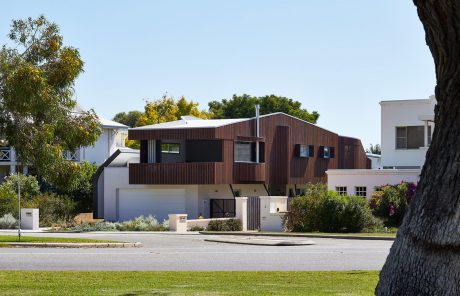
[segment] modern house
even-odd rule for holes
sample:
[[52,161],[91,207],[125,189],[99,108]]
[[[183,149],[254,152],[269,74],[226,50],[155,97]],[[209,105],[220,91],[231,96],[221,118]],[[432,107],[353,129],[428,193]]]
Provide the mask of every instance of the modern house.
[[418,182],[428,148],[431,142],[431,138],[434,128],[434,108],[437,100],[431,95],[429,99],[381,101],[381,147],[382,151],[380,167],[373,167],[369,170],[330,169],[326,172],[328,176],[328,188],[349,195],[360,195],[370,197],[374,191],[374,187],[387,184],[397,184],[403,181],[412,182]]
[[167,218],[168,214],[176,213],[187,214],[191,219],[199,216],[210,217],[234,216],[235,196],[293,195],[302,191],[307,182],[326,182],[326,169],[363,169],[370,168],[370,163],[361,144],[360,140],[342,136],[284,113],[274,113],[253,118],[237,119],[219,119],[205,120],[185,115],[182,120],[129,129],[129,140],[140,140],[140,151],[122,149],[118,151],[102,165],[95,178],[94,217],[113,221],[130,219],[142,215],[155,215],[159,221]]
[[[128,135],[128,126],[98,116],[102,131],[101,135],[93,146],[83,147],[73,152],[68,151],[62,156],[69,160],[79,162],[84,160],[99,165],[103,163],[111,155],[119,148],[125,147],[125,140]],[[27,165],[24,165],[17,159],[16,154],[13,148],[9,146],[0,146],[0,183],[5,176],[16,173],[18,171],[26,174],[28,173],[28,169]],[[77,111],[82,107],[77,106]]]

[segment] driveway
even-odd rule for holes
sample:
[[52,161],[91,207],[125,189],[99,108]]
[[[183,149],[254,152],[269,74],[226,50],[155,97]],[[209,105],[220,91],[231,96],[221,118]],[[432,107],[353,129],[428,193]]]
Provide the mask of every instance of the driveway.
[[[0,248],[0,269],[35,270],[222,270],[226,271],[239,270],[372,270],[381,270],[393,241],[330,239],[308,239],[314,241],[317,245],[303,246],[262,246],[240,245],[210,242],[203,241],[210,235],[163,233],[149,233],[145,234],[135,233],[100,233],[58,234],[41,233],[26,235],[43,236],[89,238],[137,242],[142,242],[144,247],[140,248],[118,249],[82,249]],[[294,240],[304,240],[307,238],[288,238]]]

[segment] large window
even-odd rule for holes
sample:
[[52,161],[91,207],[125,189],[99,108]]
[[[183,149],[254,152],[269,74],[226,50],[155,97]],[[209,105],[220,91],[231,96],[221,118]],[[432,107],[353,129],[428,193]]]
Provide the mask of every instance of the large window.
[[162,143],[161,146],[161,151],[162,153],[175,154],[180,154],[180,144],[178,143]]
[[405,127],[396,127],[396,149],[417,149],[424,146],[424,126],[409,126]]
[[234,155],[236,163],[237,162],[255,162],[255,143],[251,142],[245,142],[237,141],[239,142],[235,142],[235,151]]

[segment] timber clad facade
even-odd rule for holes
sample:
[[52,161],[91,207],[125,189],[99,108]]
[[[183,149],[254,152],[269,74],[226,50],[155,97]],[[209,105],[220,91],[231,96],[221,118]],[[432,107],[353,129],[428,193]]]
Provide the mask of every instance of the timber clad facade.
[[[311,182],[326,182],[326,169],[362,169],[369,168],[368,160],[360,141],[353,138],[343,137],[312,124],[282,113],[275,113],[259,117],[260,137],[256,137],[256,118],[250,119],[215,127],[173,128],[145,128],[129,130],[129,140],[140,140],[140,163],[129,163],[129,184],[137,184],[269,184],[273,185],[304,184]],[[300,152],[306,149],[308,153],[304,155]]]

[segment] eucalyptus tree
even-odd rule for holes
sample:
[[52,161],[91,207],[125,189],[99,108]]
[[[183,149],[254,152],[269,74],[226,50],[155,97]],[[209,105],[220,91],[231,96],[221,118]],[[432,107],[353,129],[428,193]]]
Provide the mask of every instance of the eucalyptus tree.
[[435,128],[431,145],[428,151],[417,189],[416,196],[405,217],[380,276],[380,280],[376,290],[376,295],[460,295],[460,0],[413,0],[426,33],[426,42],[433,56],[437,83],[435,90],[437,102],[435,109]]
[[32,165],[41,176],[57,186],[66,186],[80,170],[79,164],[67,161],[63,157],[64,151],[73,151],[82,146],[92,145],[97,139],[101,132],[97,116],[92,110],[75,112],[76,102],[73,98],[75,80],[83,71],[83,62],[77,49],[63,44],[63,38],[56,24],[48,21],[43,15],[35,19],[13,20],[8,36],[11,41],[0,48],[0,132],[2,136],[15,150],[22,163]]

